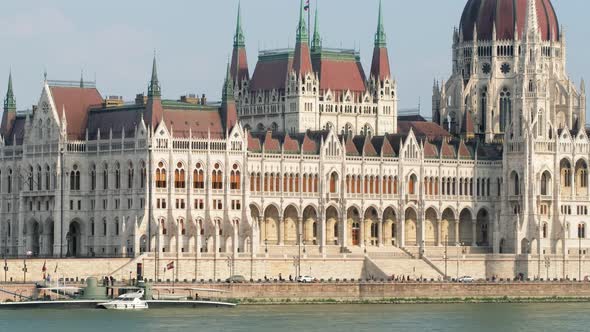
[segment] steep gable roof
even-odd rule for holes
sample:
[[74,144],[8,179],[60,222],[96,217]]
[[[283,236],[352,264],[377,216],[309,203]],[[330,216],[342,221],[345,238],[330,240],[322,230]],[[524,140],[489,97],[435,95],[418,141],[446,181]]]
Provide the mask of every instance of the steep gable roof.
[[65,113],[67,124],[67,134],[69,139],[84,139],[88,120],[88,114],[91,106],[102,105],[103,99],[96,88],[65,87],[61,86],[50,86],[51,95],[57,111],[61,120],[62,109]]

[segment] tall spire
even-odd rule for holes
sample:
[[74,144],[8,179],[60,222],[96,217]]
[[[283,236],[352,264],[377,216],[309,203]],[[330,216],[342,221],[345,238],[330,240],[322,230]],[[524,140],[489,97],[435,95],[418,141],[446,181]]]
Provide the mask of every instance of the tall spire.
[[12,75],[11,71],[10,70],[8,82],[8,86],[6,96],[4,103],[4,111],[7,112],[13,111],[14,113],[16,110],[16,100],[14,96],[13,88]]
[[243,32],[242,26],[241,3],[239,3],[238,8],[237,18],[236,25],[236,29],[234,37],[233,49],[231,63],[231,77],[235,85],[236,84],[240,84],[245,80],[249,80],[249,73],[247,60],[247,56],[245,48],[245,36]]
[[535,37],[539,29],[538,21],[538,17],[536,5],[536,0],[527,0],[527,6],[526,19],[525,32],[526,36],[531,37]]
[[314,51],[321,48],[321,39],[319,29],[319,23],[318,12],[317,3],[316,5],[314,23],[314,31],[311,48],[313,52]]
[[379,7],[378,24],[377,31],[375,35],[375,47],[379,47],[381,48],[386,47],[386,36],[384,27],[383,22],[382,8],[382,4],[381,0],[380,0]]
[[222,103],[224,103],[228,101],[229,100],[233,100],[234,96],[234,92],[233,81],[231,74],[230,65],[228,61],[226,75],[222,92]]
[[298,26],[297,31],[297,42],[304,42],[308,43],[309,39],[307,27],[305,19],[305,17],[304,0],[300,0],[300,14]]
[[230,65],[228,62],[225,80],[223,88],[222,97],[222,101],[221,105],[220,114],[222,118],[222,123],[227,133],[232,127],[234,127],[237,122],[238,117],[236,105],[234,97],[234,87],[230,69]]
[[245,47],[245,37],[242,29],[241,16],[241,1],[238,5],[237,21],[236,26],[236,30],[234,38],[234,47]]
[[161,88],[158,80],[156,55],[154,54],[153,62],[152,73],[150,84],[148,88],[148,97],[161,97]]

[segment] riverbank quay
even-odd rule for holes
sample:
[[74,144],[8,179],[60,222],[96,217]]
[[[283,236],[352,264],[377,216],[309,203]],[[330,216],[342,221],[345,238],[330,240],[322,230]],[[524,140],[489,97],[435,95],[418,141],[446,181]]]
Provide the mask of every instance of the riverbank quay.
[[[307,284],[286,282],[269,282],[236,284],[218,283],[157,283],[158,287],[163,288],[155,295],[162,296],[169,295],[199,297],[207,296],[204,291],[199,296],[199,289],[216,289],[224,292],[215,295],[219,300],[242,304],[293,304],[312,303],[319,304],[342,303],[358,304],[413,303],[513,303],[584,302],[590,302],[590,282],[559,281],[555,282],[517,282],[511,281],[462,283],[440,282],[379,282],[373,281],[345,282],[320,282]],[[0,284],[0,302],[13,301],[21,301],[43,298],[47,292],[36,288],[35,284]],[[55,299],[55,294],[49,294]]]

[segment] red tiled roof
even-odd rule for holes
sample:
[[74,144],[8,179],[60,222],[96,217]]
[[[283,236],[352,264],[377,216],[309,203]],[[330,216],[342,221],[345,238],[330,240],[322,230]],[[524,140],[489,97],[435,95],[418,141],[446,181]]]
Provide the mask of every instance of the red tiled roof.
[[164,120],[168,129],[173,131],[173,136],[181,138],[188,138],[192,131],[192,138],[207,138],[209,132],[211,138],[220,139],[225,137],[225,133],[220,116],[219,111],[199,110],[182,110],[166,109],[164,112]]
[[[515,36],[515,25],[517,25],[520,40],[523,37],[526,23],[527,0],[469,0],[466,5],[463,12],[460,25],[462,30],[464,40],[469,41],[473,40],[474,25],[477,25],[477,36],[478,40],[491,40],[493,36],[493,27],[496,26],[497,39],[502,40],[513,40]],[[547,41],[551,40],[555,41],[559,40],[559,23],[554,9],[550,0],[536,0],[537,16],[539,28],[543,40]]]
[[287,134],[285,137],[283,144],[283,149],[285,153],[299,153],[299,143],[289,135]]
[[445,139],[443,142],[442,140],[441,150],[441,154],[443,158],[448,159],[452,159],[456,158],[455,150],[453,146],[449,144]]
[[292,66],[292,70],[296,72],[299,75],[303,76],[309,73],[313,73],[313,69],[311,61],[310,51],[307,42],[298,42],[295,48],[295,52]]
[[262,150],[261,147],[260,140],[256,137],[252,136],[252,135],[249,131],[248,134],[248,151],[256,152],[260,152]]
[[374,157],[378,155],[373,145],[369,136],[365,136],[363,147],[363,153],[365,156]]
[[318,151],[318,145],[316,141],[312,139],[309,135],[309,133],[306,133],[302,144],[302,149],[303,153],[308,154],[316,154]]
[[231,76],[235,83],[237,77],[239,82],[245,79],[250,80],[248,65],[247,60],[247,56],[245,48],[241,47],[233,49],[231,64]]
[[436,147],[436,146],[428,141],[427,140],[424,144],[424,157],[427,158],[437,158],[439,157],[437,148]]
[[461,131],[463,134],[472,135],[474,134],[474,127],[473,118],[471,114],[471,112],[466,110],[465,112],[463,121]]
[[267,90],[271,90],[275,89],[280,90],[284,90],[289,71],[292,64],[292,58],[289,58],[285,55],[284,59],[270,60],[271,61],[259,60],[256,66],[250,85],[250,91]]
[[425,138],[429,140],[436,140],[442,138],[448,138],[453,136],[445,130],[439,125],[433,122],[413,121],[398,121],[398,133],[404,135],[408,135],[411,128],[417,138]]
[[473,159],[473,156],[469,148],[468,148],[463,140],[461,140],[458,147],[458,155],[460,159]]
[[385,157],[394,157],[397,155],[396,154],[392,146],[390,141],[386,135],[384,138],[384,139],[382,147],[382,155]]
[[345,146],[347,156],[348,155],[355,156],[359,156],[359,153],[354,143],[351,135],[350,135],[346,137]]
[[383,48],[375,47],[374,49],[371,68],[371,76],[375,78],[385,79],[391,77],[389,60],[387,48]]
[[281,149],[280,144],[278,139],[272,137],[272,131],[268,130],[266,133],[264,140],[263,146],[266,153],[270,153],[274,152],[276,153],[281,151]]
[[50,89],[55,106],[60,119],[62,114],[62,110],[65,110],[67,125],[67,133],[69,138],[74,139],[84,139],[87,125],[89,108],[93,105],[98,105],[102,104],[103,100],[100,94],[96,88],[64,87],[51,86]]
[[320,83],[320,90],[326,91],[329,89],[332,91],[345,91],[349,90],[353,92],[364,92],[366,89],[365,83],[366,79],[361,63],[357,61],[338,60],[328,59],[320,59],[315,61],[314,66],[315,70],[319,73]]

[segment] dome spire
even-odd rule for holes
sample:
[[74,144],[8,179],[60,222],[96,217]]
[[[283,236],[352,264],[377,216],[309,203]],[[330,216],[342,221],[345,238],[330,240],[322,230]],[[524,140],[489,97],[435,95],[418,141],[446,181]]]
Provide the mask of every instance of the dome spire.
[[525,32],[528,38],[533,38],[537,35],[538,29],[538,20],[536,4],[536,0],[527,0],[526,24],[525,28]]
[[382,7],[382,1],[380,0],[379,5],[378,24],[377,31],[375,35],[375,46],[378,47],[386,47],[386,35],[383,22]]

